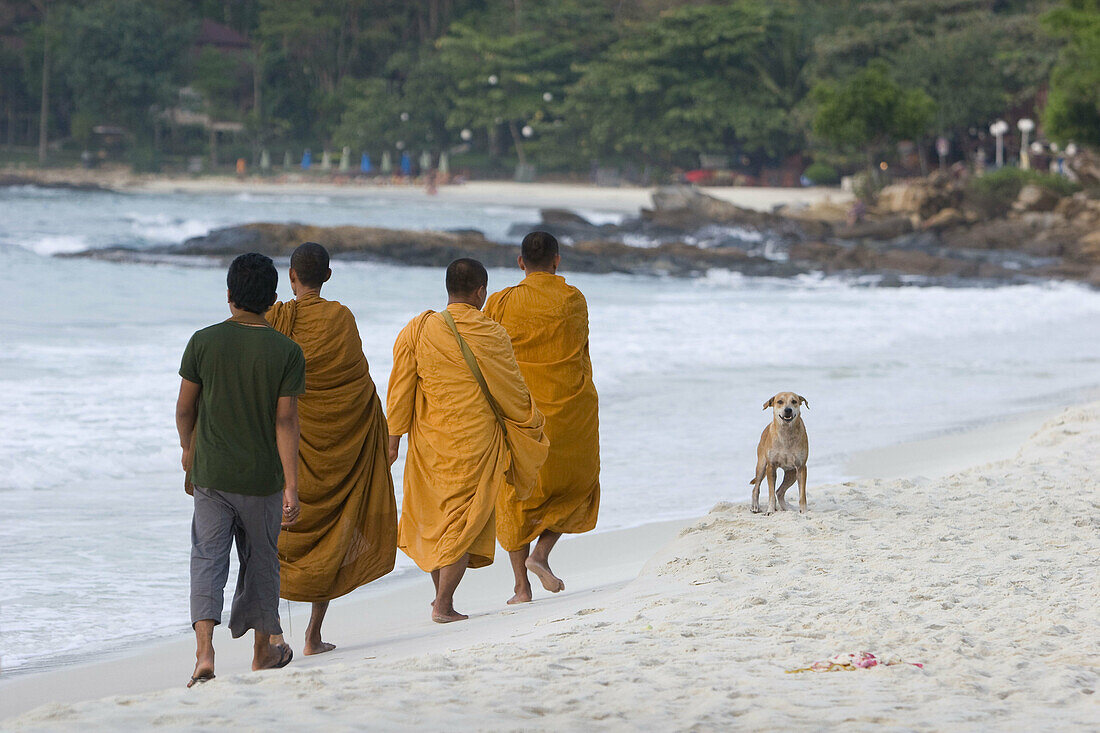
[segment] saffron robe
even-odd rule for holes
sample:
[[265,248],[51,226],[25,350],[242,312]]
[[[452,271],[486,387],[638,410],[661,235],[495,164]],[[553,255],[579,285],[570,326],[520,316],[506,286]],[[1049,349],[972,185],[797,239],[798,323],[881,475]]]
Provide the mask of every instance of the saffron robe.
[[301,508],[300,521],[280,533],[279,546],[282,597],[295,601],[320,602],[337,598],[392,571],[395,562],[397,531],[396,503],[387,454],[389,430],[352,313],[343,305],[309,293],[297,300],[276,304],[266,315],[270,324],[300,345],[306,360],[306,392],[297,400],[301,432],[299,455],[299,495]]
[[506,489],[526,496],[535,483],[549,448],[543,429],[544,418],[534,405],[515,360],[509,338],[503,328],[471,305],[453,303],[446,308],[475,357],[507,428],[507,437],[462,354],[457,339],[440,314],[429,310],[413,319],[400,333],[394,345],[394,361],[387,396],[390,433],[409,436],[404,476],[404,489],[398,545],[422,570],[430,572],[452,564],[468,553],[470,568],[491,565],[495,548],[494,508],[499,494],[508,486],[505,475],[510,467],[516,485]]
[[520,370],[539,410],[544,414],[551,446],[549,455],[540,472],[538,484],[527,499],[502,491],[497,504],[497,534],[502,548],[513,552],[537,538],[545,530],[561,533],[583,533],[596,526],[600,499],[600,468],[598,403],[589,351],[589,329],[587,303],[581,292],[558,275],[533,271],[520,283],[490,296],[484,312],[508,330]]

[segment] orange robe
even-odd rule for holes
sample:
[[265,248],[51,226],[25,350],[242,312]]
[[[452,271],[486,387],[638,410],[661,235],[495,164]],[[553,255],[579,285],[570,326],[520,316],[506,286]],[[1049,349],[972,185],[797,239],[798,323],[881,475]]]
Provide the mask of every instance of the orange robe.
[[587,304],[579,290],[567,284],[561,276],[533,271],[519,284],[492,295],[486,304],[485,313],[505,327],[510,336],[519,367],[539,410],[544,414],[551,446],[549,457],[542,467],[537,486],[528,499],[503,491],[497,504],[497,533],[501,546],[510,551],[519,549],[547,530],[560,533],[583,533],[596,526],[600,497],[600,474],[598,399],[592,376]]
[[266,316],[271,325],[300,345],[306,358],[306,391],[298,400],[301,435],[299,453],[299,492],[301,508],[300,521],[280,533],[281,597],[296,601],[319,602],[334,599],[390,572],[395,564],[397,524],[394,490],[387,457],[388,427],[352,313],[344,305],[310,294],[292,302],[276,303]]
[[[429,572],[454,563],[468,552],[470,568],[492,564],[495,548],[494,509],[498,494],[507,489],[527,496],[548,453],[548,442],[543,432],[543,417],[534,405],[515,360],[507,332],[477,309],[465,304],[451,304],[447,308],[479,364],[490,391],[500,408],[507,426],[507,439],[462,354],[456,338],[441,316],[430,310],[413,319],[398,336],[394,348],[394,363],[388,390],[389,429],[392,435],[409,435],[398,546],[422,569]],[[510,466],[513,470],[514,488],[504,478]]]

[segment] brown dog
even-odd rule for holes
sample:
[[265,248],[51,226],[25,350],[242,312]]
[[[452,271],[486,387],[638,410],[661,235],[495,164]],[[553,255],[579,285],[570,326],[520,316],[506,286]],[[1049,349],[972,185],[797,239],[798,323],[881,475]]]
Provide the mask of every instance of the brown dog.
[[[773,421],[764,429],[757,450],[756,477],[750,482],[753,486],[751,512],[760,513],[759,494],[761,481],[767,476],[769,491],[768,516],[777,510],[777,502],[782,511],[789,510],[784,494],[797,478],[799,485],[799,511],[804,514],[807,510],[806,486],[807,476],[808,438],[804,424],[800,416],[800,405],[809,405],[805,398],[793,392],[780,392],[763,404],[764,409],[773,408]],[[777,468],[784,471],[783,483],[776,489]]]

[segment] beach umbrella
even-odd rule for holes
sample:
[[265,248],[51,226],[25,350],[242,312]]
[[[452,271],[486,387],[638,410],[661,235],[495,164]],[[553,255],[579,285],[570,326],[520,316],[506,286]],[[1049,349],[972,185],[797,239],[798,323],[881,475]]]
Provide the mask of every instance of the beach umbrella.
[[393,168],[391,158],[389,151],[385,151],[382,153],[381,164],[381,174],[389,176],[392,172]]
[[411,176],[412,170],[412,163],[411,158],[407,151],[402,153],[400,160],[400,169],[403,176]]
[[370,155],[364,151],[361,155],[360,167],[361,173],[367,174],[371,172],[371,162]]
[[261,170],[265,172],[270,171],[271,167],[271,157],[269,151],[265,148],[261,151],[260,162],[260,166]]
[[309,170],[312,164],[312,157],[310,149],[306,149],[303,154],[301,164],[301,168],[304,170]]
[[425,149],[421,154],[419,160],[421,174],[427,173],[432,168],[432,156],[430,152]]
[[438,168],[439,172],[444,175],[449,174],[449,157],[447,152],[441,152],[439,157],[439,161]]
[[350,147],[345,146],[342,150],[339,166],[339,170],[342,172],[347,172],[350,168],[350,158],[351,152]]
[[330,171],[332,167],[330,155],[328,151],[324,150],[322,154],[322,158],[321,167],[323,171]]

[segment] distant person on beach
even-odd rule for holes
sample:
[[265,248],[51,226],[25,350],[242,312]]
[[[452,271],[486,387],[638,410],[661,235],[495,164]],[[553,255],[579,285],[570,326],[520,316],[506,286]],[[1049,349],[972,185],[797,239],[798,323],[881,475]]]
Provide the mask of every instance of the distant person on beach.
[[[533,572],[548,592],[564,591],[564,582],[552,573],[549,563],[549,553],[563,533],[585,533],[596,526],[600,497],[600,469],[598,403],[589,351],[589,329],[587,303],[581,292],[556,274],[561,258],[557,240],[547,232],[532,232],[523,239],[518,265],[527,275],[518,285],[507,288],[489,297],[484,313],[502,325],[509,334],[517,362],[538,409],[545,415],[545,432],[550,441],[550,454],[542,467],[535,490],[525,500],[506,487],[498,498],[496,518],[498,541],[508,551],[515,577],[514,595],[509,604],[529,602],[533,595],[527,571]],[[533,552],[530,544],[537,539]]]
[[263,315],[276,300],[277,273],[270,257],[251,252],[233,260],[227,278],[230,319],[196,332],[186,347],[179,372],[182,379],[175,417],[183,452],[182,462],[194,495],[191,561],[191,617],[197,640],[196,666],[188,686],[214,678],[213,628],[221,622],[224,587],[228,576],[230,545],[236,544],[240,567],[228,626],[234,639],[252,629],[255,633],[252,669],[283,668],[294,656],[288,645],[272,643],[271,636],[282,634],[278,612],[279,590],[278,538],[281,526],[294,525],[299,515],[297,476],[299,429],[296,397],[305,391],[305,362],[301,347],[269,326]]
[[476,260],[460,259],[450,263],[445,277],[449,303],[443,312],[426,311],[409,322],[396,339],[388,392],[389,461],[397,459],[401,436],[409,434],[398,545],[423,570],[431,574],[436,590],[431,619],[441,624],[468,618],[454,610],[453,595],[466,569],[491,565],[496,545],[494,510],[500,492],[507,490],[525,498],[535,484],[549,447],[543,431],[543,416],[534,405],[515,359],[509,338],[504,329],[481,312],[487,293],[487,272]]
[[306,390],[297,403],[302,434],[299,446],[298,483],[301,505],[301,520],[280,535],[281,597],[312,604],[312,614],[304,635],[306,656],[334,650],[335,646],[322,640],[321,627],[330,601],[391,572],[394,566],[397,542],[397,512],[387,453],[389,433],[376,387],[371,377],[354,316],[345,305],[321,297],[321,288],[331,277],[329,254],[322,245],[308,241],[297,248],[291,256],[289,276],[295,300],[275,303],[266,316],[273,327],[302,347],[306,365]]

